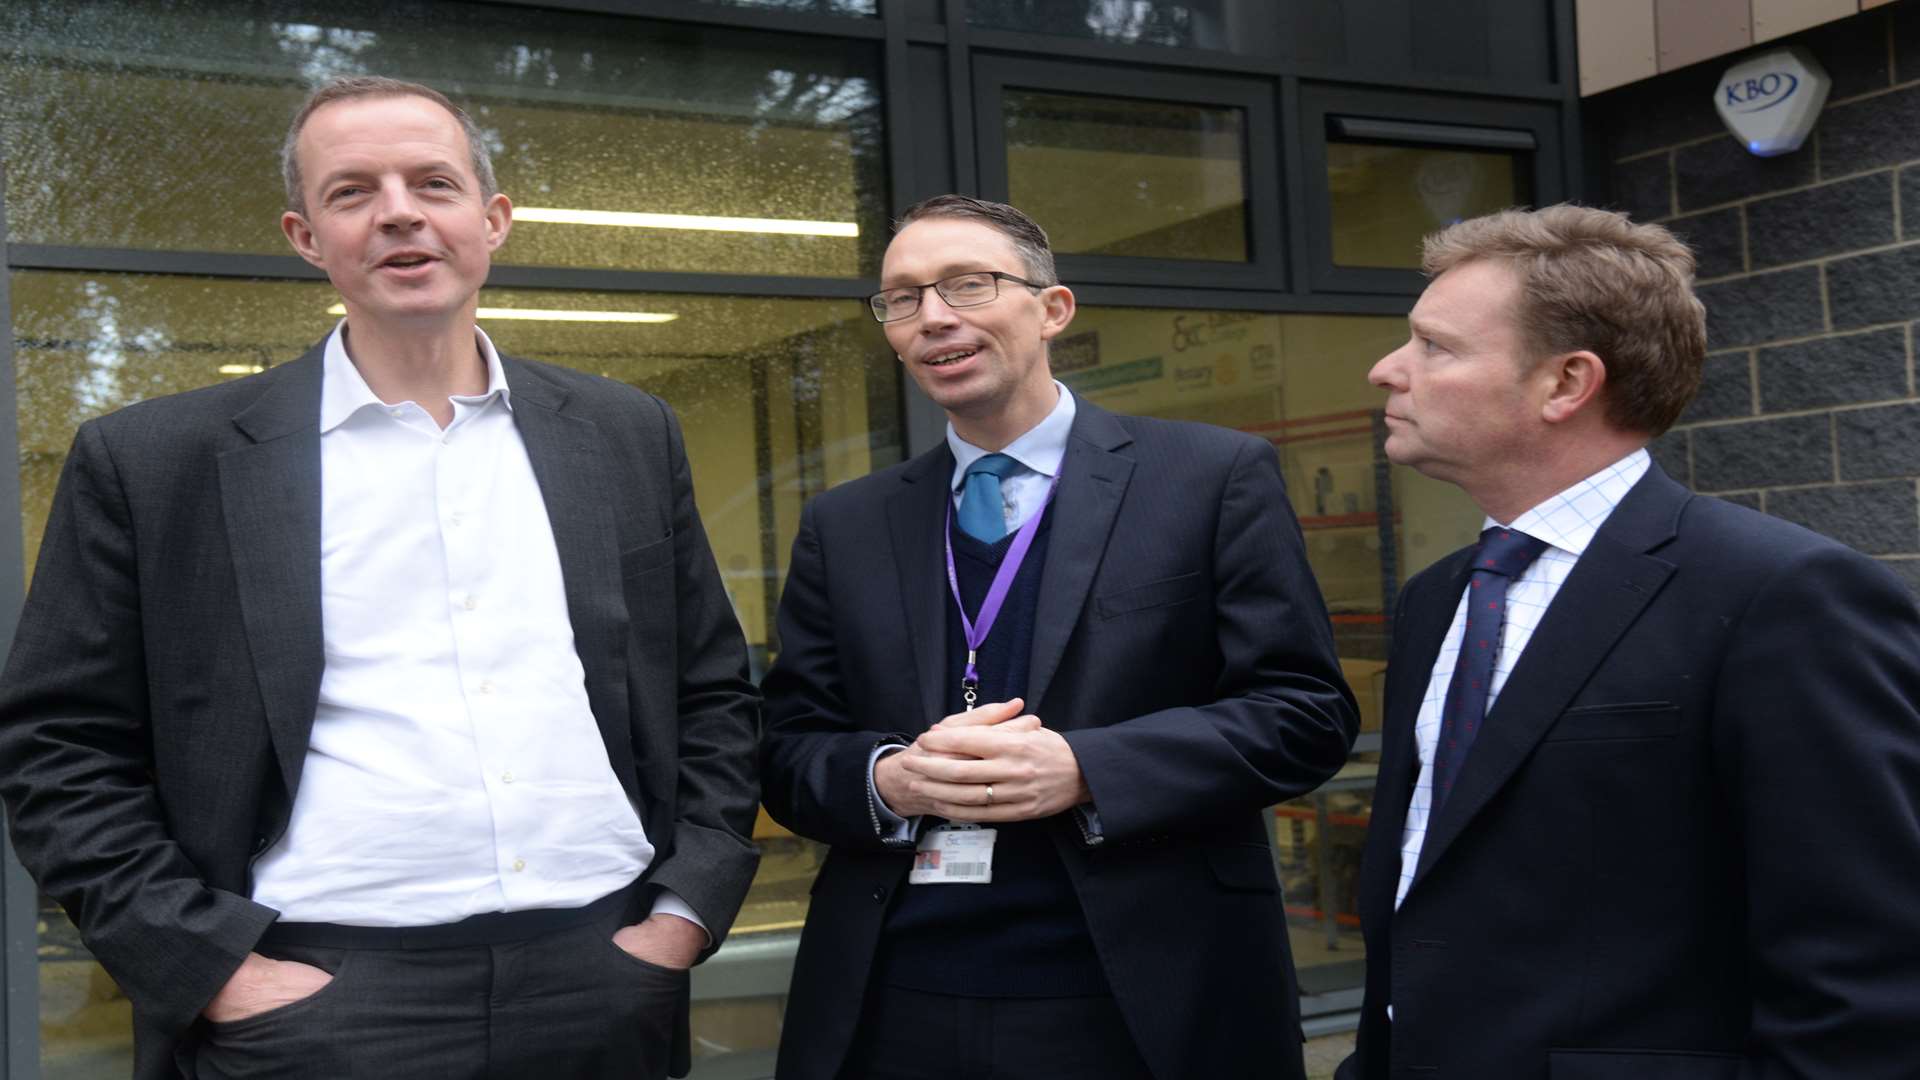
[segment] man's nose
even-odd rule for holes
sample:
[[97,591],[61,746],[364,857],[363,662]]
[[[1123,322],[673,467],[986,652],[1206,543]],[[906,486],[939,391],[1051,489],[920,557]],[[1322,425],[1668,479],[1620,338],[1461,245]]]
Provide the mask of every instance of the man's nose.
[[381,228],[390,230],[411,229],[416,227],[425,219],[413,194],[403,183],[382,184],[379,193],[377,207],[377,222]]
[[1380,389],[1391,390],[1397,388],[1400,371],[1398,360],[1401,350],[1396,350],[1379,359],[1368,372],[1367,379],[1370,384]]
[[940,296],[937,289],[929,287],[923,290],[919,311],[923,329],[940,328],[953,325],[957,320],[954,309]]

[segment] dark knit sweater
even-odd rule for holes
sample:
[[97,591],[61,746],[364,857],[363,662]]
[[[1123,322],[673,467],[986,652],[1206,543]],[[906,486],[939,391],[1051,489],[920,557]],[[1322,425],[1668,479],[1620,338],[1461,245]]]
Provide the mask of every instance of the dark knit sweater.
[[[1040,997],[1094,995],[1109,993],[1076,893],[1048,833],[1063,823],[1050,820],[998,825],[991,884],[902,885],[889,912],[876,961],[876,983],[951,995],[991,997]],[[993,629],[977,654],[980,703],[1025,696],[1041,576],[1053,521],[1050,503],[1032,546],[1020,568]],[[977,612],[1014,537],[986,545],[955,528],[951,532],[957,581],[970,615]],[[965,709],[961,684],[966,658],[965,636],[951,598],[947,604],[947,712]]]

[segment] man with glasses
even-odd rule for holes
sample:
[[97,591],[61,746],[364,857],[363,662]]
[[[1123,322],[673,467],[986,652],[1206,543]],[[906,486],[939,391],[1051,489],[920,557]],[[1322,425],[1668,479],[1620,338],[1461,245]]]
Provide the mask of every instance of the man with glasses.
[[804,509],[777,623],[781,652],[764,685],[769,707],[762,766],[768,808],[777,820],[833,847],[814,888],[788,1003],[778,1073],[785,1080],[881,1077],[1212,1078],[1302,1076],[1296,987],[1262,807],[1311,791],[1344,762],[1357,719],[1270,444],[1223,428],[1114,415],[1076,397],[1050,375],[1047,346],[1074,318],[1075,297],[1057,281],[1044,231],[1012,206],[944,195],[908,209],[888,249],[872,311],[914,381],[948,416],[946,440],[914,460],[826,492]]

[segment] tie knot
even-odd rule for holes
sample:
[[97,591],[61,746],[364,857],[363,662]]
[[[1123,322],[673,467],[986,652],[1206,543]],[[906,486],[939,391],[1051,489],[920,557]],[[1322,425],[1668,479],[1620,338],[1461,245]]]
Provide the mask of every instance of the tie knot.
[[969,477],[979,474],[987,474],[1001,480],[1021,466],[1019,462],[1006,454],[990,453],[978,459],[967,468],[965,475]]
[[1546,542],[1514,529],[1496,526],[1483,531],[1479,547],[1474,556],[1473,569],[1516,578],[1549,546]]

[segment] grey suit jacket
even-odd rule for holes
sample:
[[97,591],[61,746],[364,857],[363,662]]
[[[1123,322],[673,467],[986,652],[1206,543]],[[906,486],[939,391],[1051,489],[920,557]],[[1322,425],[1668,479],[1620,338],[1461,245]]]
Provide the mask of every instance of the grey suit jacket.
[[[137,1077],[172,1076],[176,1046],[277,913],[249,900],[252,862],[282,834],[299,783],[322,672],[319,407],[323,354],[318,346],[296,361],[243,380],[135,405],[81,425],[59,484],[33,583],[0,688],[0,787],[17,853],[134,1003]],[[551,366],[502,357],[514,412],[552,524],[586,690],[613,766],[658,848],[647,879],[680,894],[722,940],[750,883],[758,858],[749,836],[758,798],[752,763],[758,698],[746,674],[744,645],[698,516],[677,420],[661,401],[624,385]]]

